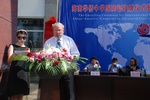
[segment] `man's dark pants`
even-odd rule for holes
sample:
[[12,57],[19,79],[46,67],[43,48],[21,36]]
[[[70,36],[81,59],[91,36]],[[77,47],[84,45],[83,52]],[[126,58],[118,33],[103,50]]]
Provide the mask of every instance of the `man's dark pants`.
[[72,72],[69,73],[65,75],[61,75],[63,76],[60,78],[60,96],[61,100],[75,100],[74,91],[74,73]]

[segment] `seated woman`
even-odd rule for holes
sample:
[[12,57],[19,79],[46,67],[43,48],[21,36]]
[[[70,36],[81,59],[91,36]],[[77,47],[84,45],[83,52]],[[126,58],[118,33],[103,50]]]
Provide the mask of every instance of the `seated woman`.
[[127,66],[125,67],[131,70],[132,71],[136,71],[136,70],[141,68],[138,66],[138,60],[137,59],[133,57],[133,58],[130,59],[130,64]]
[[85,72],[96,71],[96,70],[101,68],[101,67],[97,58],[95,57],[91,57],[90,60],[91,63],[87,65],[86,66],[84,69]]
[[131,58],[130,61],[129,65],[125,66],[125,73],[124,71],[125,75],[126,76],[130,76],[132,74],[129,72],[133,71],[136,71],[141,72],[141,70],[139,66],[138,65],[138,60],[135,58]]

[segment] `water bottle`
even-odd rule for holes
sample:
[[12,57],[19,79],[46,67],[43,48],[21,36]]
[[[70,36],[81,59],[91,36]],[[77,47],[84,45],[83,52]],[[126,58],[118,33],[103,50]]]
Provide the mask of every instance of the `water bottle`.
[[100,68],[98,66],[96,70],[98,73],[99,76],[100,74]]
[[141,73],[141,77],[146,77],[146,71],[143,67],[142,69]]
[[96,69],[97,72],[100,72],[100,68],[98,66]]

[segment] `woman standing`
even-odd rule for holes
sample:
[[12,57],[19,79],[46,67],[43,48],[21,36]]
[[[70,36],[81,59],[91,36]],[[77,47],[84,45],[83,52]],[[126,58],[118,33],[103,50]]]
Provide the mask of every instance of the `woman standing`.
[[16,55],[15,51],[20,50],[18,51],[25,50],[27,48],[24,43],[25,43],[27,36],[27,32],[25,30],[21,29],[22,30],[18,30],[16,35],[17,41],[18,39],[17,43],[13,44],[10,45],[8,49],[8,63],[10,63],[11,64],[9,72],[8,83],[8,95],[10,98],[10,100],[21,100],[23,99],[23,95],[28,95],[29,93],[29,77],[28,72],[25,72],[22,67],[23,67],[23,66],[25,62],[26,61],[13,61],[13,59],[17,54]]

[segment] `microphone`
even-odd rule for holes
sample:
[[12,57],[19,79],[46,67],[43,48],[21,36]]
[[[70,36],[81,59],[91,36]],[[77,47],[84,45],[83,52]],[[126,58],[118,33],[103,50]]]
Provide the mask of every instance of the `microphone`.
[[30,47],[29,45],[31,52],[33,48],[33,42],[30,40],[29,39]]

